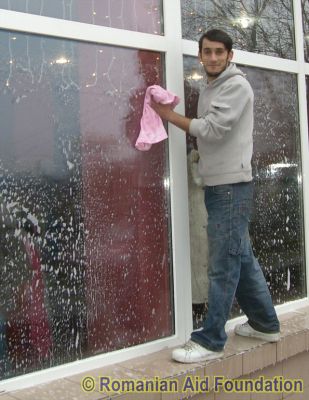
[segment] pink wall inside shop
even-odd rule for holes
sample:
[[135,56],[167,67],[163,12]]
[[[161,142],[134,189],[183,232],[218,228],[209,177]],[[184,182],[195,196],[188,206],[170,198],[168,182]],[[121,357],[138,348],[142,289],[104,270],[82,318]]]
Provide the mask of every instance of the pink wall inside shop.
[[166,172],[166,147],[164,143],[156,145],[146,154],[133,148],[139,131],[139,123],[142,112],[145,89],[150,84],[159,83],[160,56],[156,53],[106,47],[98,48],[99,59],[97,73],[99,78],[95,85],[89,86],[88,82],[93,73],[94,64],[90,62],[91,56],[81,45],[80,52],[80,72],[82,91],[80,100],[81,116],[83,201],[86,234],[85,239],[86,269],[86,290],[88,317],[88,347],[89,353],[101,352],[129,346],[172,334],[172,316],[171,303],[168,216],[167,196],[163,183]]

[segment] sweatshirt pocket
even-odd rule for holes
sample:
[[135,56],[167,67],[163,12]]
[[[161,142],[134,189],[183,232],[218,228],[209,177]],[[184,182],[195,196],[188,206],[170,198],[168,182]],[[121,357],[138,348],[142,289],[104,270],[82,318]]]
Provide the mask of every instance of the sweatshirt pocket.
[[219,109],[228,109],[231,107],[227,104],[222,102],[212,101],[210,105],[210,107],[214,107],[213,108],[218,110]]

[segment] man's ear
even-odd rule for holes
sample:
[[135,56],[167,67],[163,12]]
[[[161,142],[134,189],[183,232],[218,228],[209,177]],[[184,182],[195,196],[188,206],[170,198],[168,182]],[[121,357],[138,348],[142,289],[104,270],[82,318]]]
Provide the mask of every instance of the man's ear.
[[198,58],[200,63],[202,63],[201,53],[199,51],[198,53]]
[[228,55],[228,61],[231,61],[234,55],[233,50],[231,50]]

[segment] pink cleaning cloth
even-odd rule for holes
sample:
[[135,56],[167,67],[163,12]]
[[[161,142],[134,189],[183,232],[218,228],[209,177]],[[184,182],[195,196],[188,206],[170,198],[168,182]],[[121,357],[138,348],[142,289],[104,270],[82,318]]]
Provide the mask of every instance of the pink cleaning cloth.
[[160,117],[153,109],[150,104],[152,99],[158,103],[166,104],[170,104],[174,108],[180,101],[179,97],[157,85],[153,85],[147,88],[144,101],[143,113],[140,124],[141,128],[138,138],[136,142],[135,146],[138,150],[145,151],[149,150],[152,144],[157,143],[167,138],[167,134],[162,121]]

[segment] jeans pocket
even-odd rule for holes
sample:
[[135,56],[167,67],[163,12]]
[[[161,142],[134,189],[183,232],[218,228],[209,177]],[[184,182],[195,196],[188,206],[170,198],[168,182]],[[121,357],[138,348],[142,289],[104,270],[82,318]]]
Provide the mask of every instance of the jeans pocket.
[[243,242],[242,238],[238,235],[234,234],[235,235],[231,235],[229,242],[229,254],[233,256],[237,256],[243,253]]
[[231,190],[231,185],[225,184],[226,185],[221,185],[213,186],[213,193],[219,195],[230,195],[232,188]]

